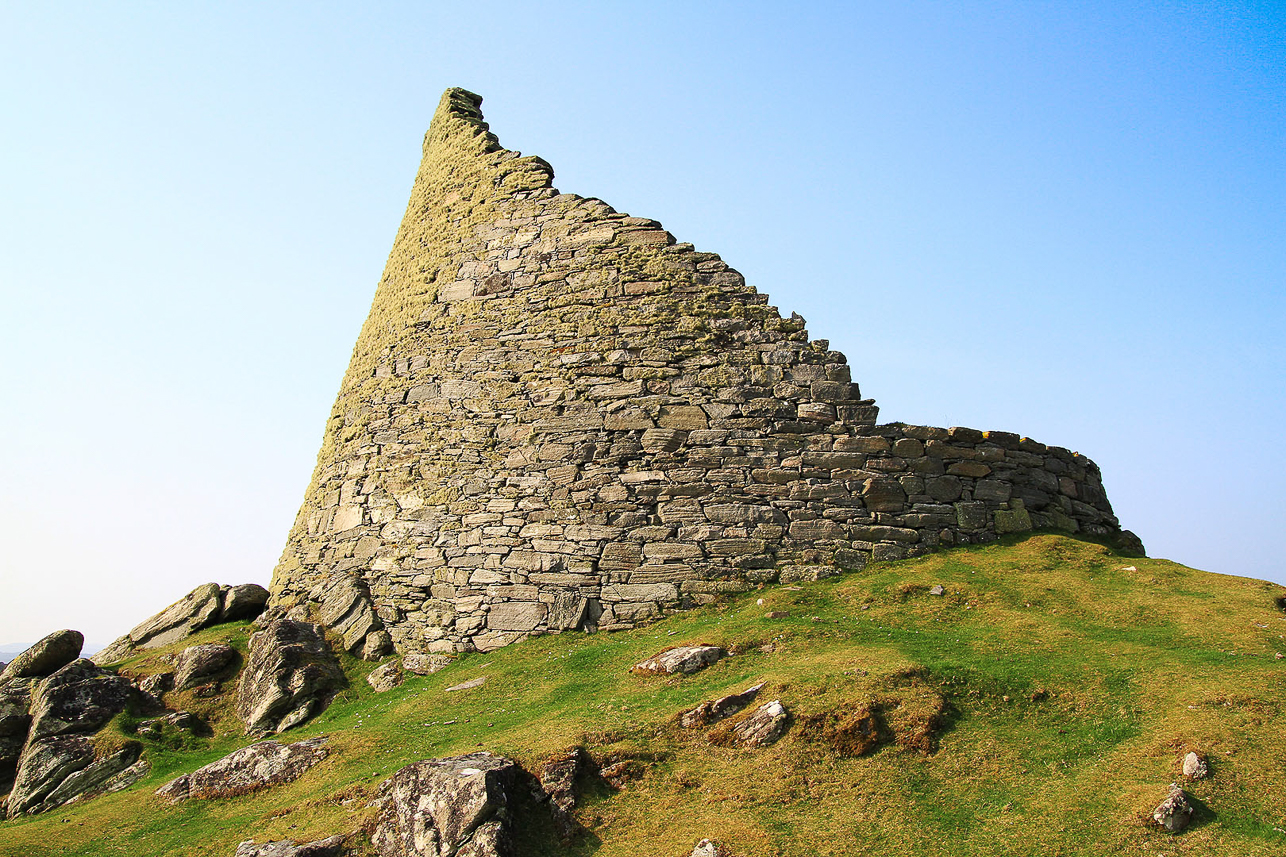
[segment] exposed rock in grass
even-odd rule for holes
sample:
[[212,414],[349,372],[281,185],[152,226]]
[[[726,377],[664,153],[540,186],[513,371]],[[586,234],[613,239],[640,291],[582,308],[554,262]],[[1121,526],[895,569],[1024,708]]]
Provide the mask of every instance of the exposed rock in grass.
[[1179,833],[1188,826],[1196,809],[1191,805],[1185,791],[1176,784],[1171,783],[1167,797],[1156,808],[1153,812],[1153,818],[1156,823],[1173,833]]
[[507,857],[511,852],[509,844],[510,808],[514,801],[520,769],[514,761],[486,753],[477,753],[462,756],[422,761],[403,768],[381,784],[376,804],[379,812],[371,839],[381,857]]
[[44,680],[33,685],[30,710],[31,722],[28,741],[32,742],[61,734],[95,732],[127,706],[133,689],[127,680],[100,668],[87,659],[77,659],[66,665]]
[[[104,758],[96,758],[94,743],[85,735],[65,735],[32,742],[26,746],[7,804],[8,817],[47,811],[72,801],[110,790],[123,788],[146,774],[146,763],[140,763],[141,746],[132,741]],[[131,778],[120,776],[131,770],[137,774]]]
[[940,597],[945,596],[946,592],[945,587],[940,584],[935,584],[929,589],[928,594],[931,596],[936,596]]
[[1184,758],[1182,766],[1183,775],[1190,780],[1198,780],[1205,779],[1209,774],[1209,768],[1206,759],[1194,751],[1190,751]]
[[144,720],[139,722],[136,729],[137,734],[152,737],[158,737],[164,735],[167,731],[187,733],[194,735],[210,733],[209,727],[198,717],[187,711],[177,711],[163,716]]
[[726,848],[723,844],[715,840],[707,839],[702,839],[694,848],[689,857],[731,857],[731,851]]
[[205,799],[230,797],[251,792],[296,780],[307,770],[327,757],[328,751],[323,745],[327,739],[324,735],[285,746],[275,741],[260,742],[238,750],[217,761],[174,779],[157,790],[156,794],[174,803],[193,798]]
[[421,675],[428,675],[439,671],[452,663],[455,658],[451,655],[411,652],[402,657],[402,666],[405,671]]
[[146,620],[93,656],[94,662],[103,665],[116,663],[128,657],[137,648],[158,648],[178,641],[202,629],[224,621],[252,619],[263,611],[268,597],[267,590],[256,584],[231,586],[208,583],[197,587],[178,601]]
[[678,720],[681,727],[690,729],[699,728],[716,723],[741,711],[754,700],[765,684],[760,683],[742,692],[728,695],[711,701],[707,701],[680,714]]
[[613,789],[620,790],[630,781],[640,778],[645,771],[645,765],[637,759],[631,759],[627,758],[613,761],[600,767],[599,774],[603,781]]
[[386,692],[402,684],[404,679],[403,673],[399,662],[395,660],[378,667],[367,676],[367,683],[377,692]]
[[144,677],[138,680],[137,685],[140,691],[159,700],[164,693],[174,689],[175,683],[175,674],[169,670]]
[[671,647],[635,665],[630,671],[636,674],[690,674],[710,666],[727,655],[726,651],[720,647],[708,645]]
[[234,648],[224,643],[209,643],[190,647],[184,650],[176,660],[173,680],[175,690],[185,690],[200,684],[205,680],[220,673],[234,662],[239,656]]
[[711,743],[724,746],[738,746],[746,748],[757,748],[767,746],[775,742],[786,732],[790,725],[790,713],[780,700],[774,700],[759,707],[746,717],[730,722],[712,731],[708,737]]
[[24,651],[5,667],[0,676],[0,685],[4,685],[12,679],[48,676],[79,657],[83,644],[83,636],[79,631],[69,630],[60,630],[48,635]]
[[555,827],[561,839],[566,843],[571,840],[579,828],[572,814],[576,804],[575,786],[578,777],[596,768],[593,759],[582,747],[575,747],[549,759],[544,765],[539,778],[540,786],[549,798]]
[[344,685],[345,678],[318,625],[281,618],[250,638],[248,662],[239,679],[236,709],[249,734],[279,733],[306,720],[324,709],[336,691]]
[[450,687],[446,688],[446,692],[453,692],[472,689],[482,686],[487,680],[487,676],[481,676],[468,680]]
[[344,853],[344,838],[341,834],[324,839],[304,844],[297,844],[290,840],[286,840],[264,843],[256,845],[252,839],[238,844],[234,857],[338,857]]

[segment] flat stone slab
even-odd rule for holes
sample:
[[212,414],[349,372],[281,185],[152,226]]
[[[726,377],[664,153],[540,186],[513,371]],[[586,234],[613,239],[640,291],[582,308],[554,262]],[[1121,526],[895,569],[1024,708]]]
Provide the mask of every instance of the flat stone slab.
[[690,674],[706,668],[727,656],[727,651],[720,647],[708,645],[674,647],[663,651],[633,666],[630,671],[636,674]]
[[481,676],[450,687],[446,688],[446,692],[452,692],[466,690],[476,688],[482,686],[487,680],[487,676]]
[[303,741],[285,745],[272,741],[260,742],[238,750],[189,774],[179,776],[156,791],[157,795],[175,803],[194,798],[206,799],[231,797],[294,781],[310,768],[325,759],[329,752],[323,745],[327,739],[324,735]]

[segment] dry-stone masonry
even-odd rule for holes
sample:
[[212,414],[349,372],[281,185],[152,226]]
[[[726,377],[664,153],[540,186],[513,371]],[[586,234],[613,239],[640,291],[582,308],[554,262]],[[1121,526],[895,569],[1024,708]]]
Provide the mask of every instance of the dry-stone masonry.
[[[1009,433],[877,423],[877,408],[854,384],[844,355],[808,335],[799,315],[785,317],[718,256],[675,241],[656,221],[620,214],[602,201],[558,192],[548,163],[502,148],[481,117],[479,96],[455,88],[445,92],[424,142],[423,159],[400,230],[329,419],[315,472],[271,585],[274,606],[288,608],[313,603],[336,617],[346,649],[377,658],[390,642],[400,653],[488,650],[536,633],[632,627],[664,612],[771,581],[809,578],[1037,527],[1121,538],[1095,463],[1078,454]],[[346,580],[342,598],[325,601]]]

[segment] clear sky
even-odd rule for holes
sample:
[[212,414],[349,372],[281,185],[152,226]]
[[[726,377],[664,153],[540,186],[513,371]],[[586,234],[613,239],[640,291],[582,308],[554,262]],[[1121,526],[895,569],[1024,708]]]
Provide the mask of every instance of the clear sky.
[[0,645],[72,626],[102,644],[203,581],[267,583],[308,481],[330,407],[406,203],[426,126],[445,87],[472,88],[503,145],[550,160],[559,187],[662,222],[678,239],[721,254],[784,311],[804,314],[812,334],[844,352],[885,420],[1015,431],[1095,458],[1119,517],[1158,555],[1206,570],[1286,581],[1281,538],[1286,503],[1286,8],[1281,3],[1033,2],[661,3],[10,3],[0,4]]

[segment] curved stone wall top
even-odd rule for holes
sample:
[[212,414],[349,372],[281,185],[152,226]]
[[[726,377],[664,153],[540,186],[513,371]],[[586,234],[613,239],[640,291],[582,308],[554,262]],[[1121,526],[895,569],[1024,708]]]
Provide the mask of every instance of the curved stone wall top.
[[629,627],[671,609],[770,580],[807,576],[1040,526],[1109,536],[1119,531],[1093,461],[1010,434],[876,424],[877,409],[852,382],[845,356],[808,337],[800,316],[785,318],[718,257],[678,243],[655,221],[622,215],[601,201],[557,192],[548,163],[501,148],[481,117],[479,96],[454,88],[444,95],[428,134],[411,199],[325,432],[317,467],[272,583],[274,603],[283,607],[324,599],[338,587],[356,596],[328,609],[354,651],[379,656],[362,634],[389,635],[399,651],[487,650],[531,634],[573,629]]

